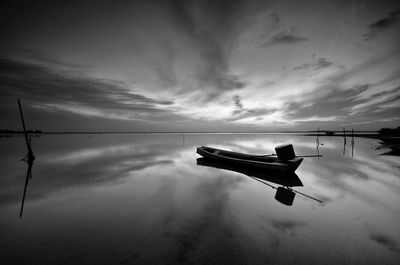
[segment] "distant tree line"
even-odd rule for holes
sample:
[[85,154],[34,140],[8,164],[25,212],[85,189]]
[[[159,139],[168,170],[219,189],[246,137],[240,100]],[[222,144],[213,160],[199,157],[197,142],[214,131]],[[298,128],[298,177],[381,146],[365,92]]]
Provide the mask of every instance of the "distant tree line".
[[400,135],[400,127],[396,127],[398,128],[383,128],[379,130],[379,133],[383,135]]
[[[23,131],[11,130],[7,130],[9,129],[3,130],[4,129],[0,130],[0,133],[3,134],[19,134],[24,133]],[[32,134],[40,134],[43,132],[40,130],[27,130],[27,133]]]

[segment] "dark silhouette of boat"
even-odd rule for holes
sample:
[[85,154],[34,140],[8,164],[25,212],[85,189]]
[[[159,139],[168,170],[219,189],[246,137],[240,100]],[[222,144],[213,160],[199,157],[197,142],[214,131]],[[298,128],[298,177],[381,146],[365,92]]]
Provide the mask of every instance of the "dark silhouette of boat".
[[227,162],[214,160],[205,158],[196,158],[197,165],[212,167],[231,171],[243,174],[248,176],[253,177],[270,182],[280,185],[289,187],[304,186],[297,174],[293,172],[285,172],[273,171],[266,169],[243,165],[238,165],[234,163]]
[[233,163],[239,165],[243,165],[283,172],[294,172],[299,166],[302,162],[303,158],[295,155],[292,145],[286,145],[284,146],[280,146],[275,148],[277,155],[252,155],[229,151],[210,147],[202,146],[197,148],[197,153],[205,158],[220,161],[228,162]]
[[[264,168],[256,167],[249,165],[243,165],[226,161],[221,161],[213,159],[209,159],[202,157],[204,158],[196,158],[197,165],[206,166],[226,170],[243,174],[255,180],[276,190],[275,196],[274,198],[279,202],[285,205],[292,206],[296,193],[316,201],[322,204],[322,201],[318,199],[293,189],[293,187],[300,187],[304,185],[296,173],[290,172],[275,171]],[[271,184],[276,184],[280,186],[277,187]]]
[[[297,174],[293,172],[283,172],[273,171],[257,167],[242,165],[237,165],[237,164],[224,161],[220,161],[203,158],[197,158],[197,165],[212,167],[231,171],[236,172],[243,174],[268,186],[276,190],[275,197],[276,200],[285,205],[290,206],[292,205],[295,197],[295,191],[289,187],[304,186]],[[278,188],[264,181],[280,185]]]

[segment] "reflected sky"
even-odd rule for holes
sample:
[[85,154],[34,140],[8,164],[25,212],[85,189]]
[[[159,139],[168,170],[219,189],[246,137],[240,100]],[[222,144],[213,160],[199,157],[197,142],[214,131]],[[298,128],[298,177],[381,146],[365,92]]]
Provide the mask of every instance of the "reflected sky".
[[0,138],[0,234],[0,246],[3,258],[11,263],[37,263],[68,264],[84,263],[109,264],[164,264],[189,263],[212,264],[219,263],[242,264],[274,263],[285,264],[299,263],[318,264],[397,264],[400,258],[400,234],[398,227],[400,216],[400,184],[399,157],[381,155],[386,149],[378,149],[379,141],[356,137],[352,156],[351,138],[347,138],[346,147],[342,137],[320,137],[318,150],[323,158],[306,158],[296,172],[302,183],[296,190],[322,200],[322,204],[297,194],[292,206],[283,205],[274,199],[275,190],[241,173],[196,164],[195,146],[203,145],[256,154],[269,154],[274,152],[274,146],[293,142],[297,155],[308,155],[317,153],[316,137],[285,135],[208,134],[154,135],[47,135],[31,140],[36,158],[26,195],[23,218],[18,218],[26,174],[26,165],[18,160],[26,154],[22,137]]

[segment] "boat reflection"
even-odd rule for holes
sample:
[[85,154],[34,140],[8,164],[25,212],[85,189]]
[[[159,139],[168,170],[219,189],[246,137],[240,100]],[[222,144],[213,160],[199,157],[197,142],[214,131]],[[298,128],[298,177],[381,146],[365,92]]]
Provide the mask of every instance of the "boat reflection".
[[[254,167],[248,166],[239,165],[232,163],[226,162],[222,162],[204,158],[197,158],[197,165],[205,166],[237,172],[245,175],[270,187],[276,190],[275,199],[279,202],[285,205],[289,206],[293,205],[294,200],[296,193],[299,193],[310,198],[315,199],[309,196],[296,191],[290,187],[295,187],[304,186],[297,174],[293,172],[289,173],[278,172]],[[273,185],[273,184],[280,185],[277,187]]]

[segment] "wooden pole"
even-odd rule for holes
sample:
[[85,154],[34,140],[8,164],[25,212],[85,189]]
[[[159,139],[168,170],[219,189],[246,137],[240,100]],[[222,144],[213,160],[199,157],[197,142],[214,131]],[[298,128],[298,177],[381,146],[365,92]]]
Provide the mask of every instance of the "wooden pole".
[[[323,155],[318,154],[316,155],[296,155],[296,157],[323,157]],[[276,154],[271,154],[269,155],[264,155],[258,157],[263,157],[276,156]]]
[[23,127],[26,143],[28,150],[29,154],[33,153],[32,152],[29,142],[27,133],[25,125],[24,120],[21,104],[19,99],[18,98],[18,102],[20,114]]
[[29,181],[29,178],[31,178],[32,163],[31,162],[28,166],[27,173],[26,177],[25,182],[24,188],[22,201],[20,211],[20,218],[22,218],[23,211],[25,199],[26,192]]
[[324,155],[296,155],[296,157],[321,157]]

